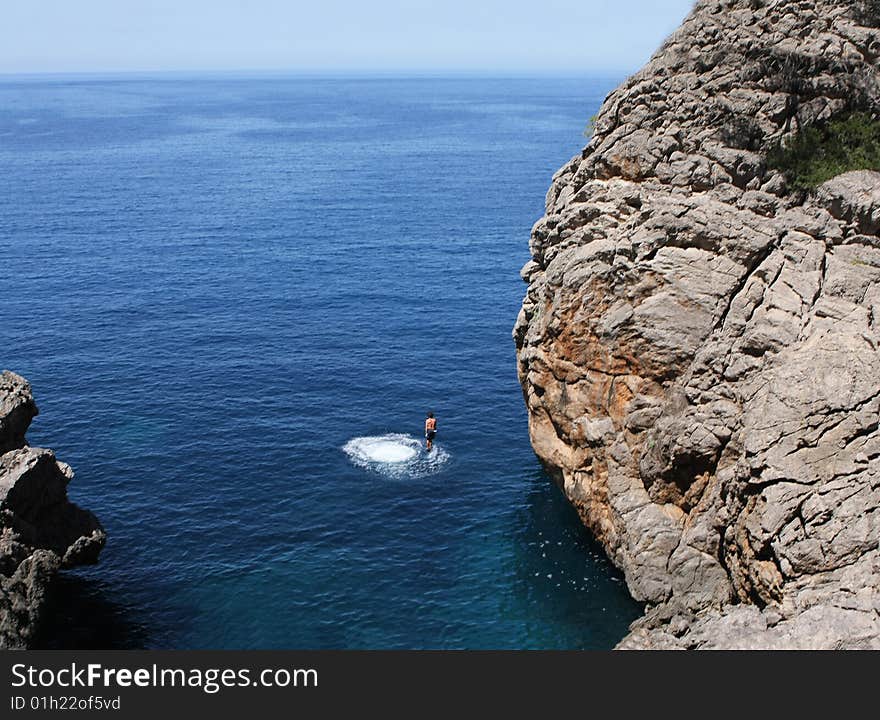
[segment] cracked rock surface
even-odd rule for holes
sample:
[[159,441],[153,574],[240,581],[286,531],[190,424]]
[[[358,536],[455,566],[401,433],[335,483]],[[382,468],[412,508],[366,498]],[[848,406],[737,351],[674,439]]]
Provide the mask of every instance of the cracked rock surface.
[[67,485],[74,476],[71,467],[58,461],[51,450],[28,447],[24,435],[37,410],[29,385],[22,377],[4,370],[0,375],[0,516],[0,648],[24,648],[30,645],[38,628],[51,584],[59,569],[96,562],[107,537],[95,515],[70,502],[67,497]]
[[590,144],[555,175],[530,243],[532,259],[521,272],[529,287],[513,332],[534,449],[616,565],[622,569],[632,595],[647,606],[620,648],[880,648],[880,236],[880,174],[866,170],[844,173],[809,194],[788,192],[784,176],[766,167],[767,150],[804,127],[853,108],[878,110],[880,67],[880,30],[865,25],[857,2],[838,0],[773,1],[703,0],[645,67],[605,99]]

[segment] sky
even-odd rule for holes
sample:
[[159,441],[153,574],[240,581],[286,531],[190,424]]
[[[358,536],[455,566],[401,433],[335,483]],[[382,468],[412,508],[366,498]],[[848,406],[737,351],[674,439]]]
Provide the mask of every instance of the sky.
[[0,6],[0,73],[271,70],[306,72],[407,72],[572,73],[633,71],[642,65],[688,13],[694,0],[325,0],[4,0]]

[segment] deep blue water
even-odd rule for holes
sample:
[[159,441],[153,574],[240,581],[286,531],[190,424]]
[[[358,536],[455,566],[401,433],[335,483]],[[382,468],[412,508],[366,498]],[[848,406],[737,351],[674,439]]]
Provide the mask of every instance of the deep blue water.
[[[157,76],[153,77],[10,79],[0,82],[0,363],[30,379],[41,411],[28,436],[31,444],[51,447],[78,472],[69,494],[99,515],[110,535],[100,566],[65,574],[44,641],[47,646],[293,648],[609,648],[640,611],[531,452],[510,334],[525,287],[517,276],[552,173],[583,145],[583,126],[618,79],[336,79]],[[401,432],[418,438],[428,409],[439,415],[439,445],[448,460],[414,473],[359,466],[341,449],[351,438]]]

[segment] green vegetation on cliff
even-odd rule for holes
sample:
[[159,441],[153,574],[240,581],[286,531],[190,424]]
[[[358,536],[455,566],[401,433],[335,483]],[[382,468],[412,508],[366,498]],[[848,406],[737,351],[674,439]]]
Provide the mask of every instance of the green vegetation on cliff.
[[768,167],[782,171],[785,175],[791,188],[798,190],[810,190],[841,173],[853,170],[880,170],[880,122],[865,112],[855,112],[835,119],[826,124],[803,128],[787,144],[776,146],[767,156]]

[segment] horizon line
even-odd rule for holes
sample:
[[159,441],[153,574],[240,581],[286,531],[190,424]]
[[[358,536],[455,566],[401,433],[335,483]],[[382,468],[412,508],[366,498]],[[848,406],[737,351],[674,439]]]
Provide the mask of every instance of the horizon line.
[[95,77],[164,75],[183,76],[202,76],[206,75],[225,76],[235,75],[242,76],[267,75],[309,78],[440,78],[461,77],[486,78],[600,78],[604,79],[625,78],[637,72],[639,68],[596,68],[591,70],[504,68],[457,68],[389,69],[335,68],[312,69],[296,68],[162,68],[158,69],[132,69],[110,70],[105,69],[73,70],[22,70],[10,71],[0,70],[0,79],[31,78]]

